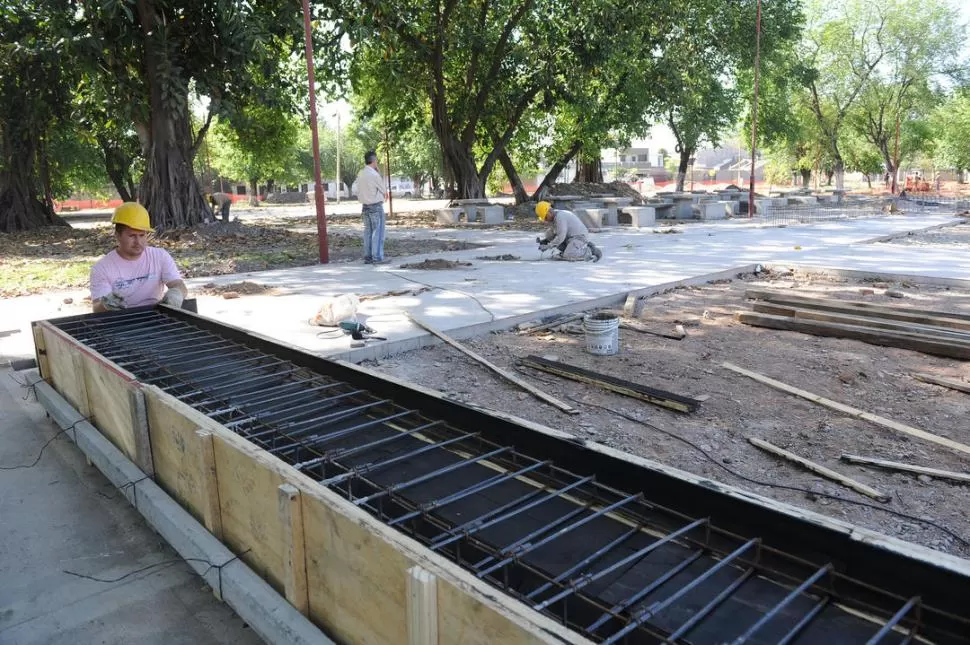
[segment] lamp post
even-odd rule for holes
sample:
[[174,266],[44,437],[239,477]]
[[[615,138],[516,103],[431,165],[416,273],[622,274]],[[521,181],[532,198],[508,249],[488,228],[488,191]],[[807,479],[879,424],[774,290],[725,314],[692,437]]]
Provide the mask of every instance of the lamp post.
[[754,81],[752,111],[752,150],[748,208],[748,217],[754,217],[755,201],[755,179],[757,144],[757,126],[758,100],[760,77],[760,49],[761,27],[761,0],[758,0],[757,5],[756,30],[756,42],[754,68]]
[[311,33],[310,12],[308,0],[303,0],[304,25],[305,29],[305,47],[308,76],[311,137],[314,163],[314,178],[315,182],[314,193],[314,200],[316,209],[319,251],[319,260],[321,264],[329,263],[328,248],[328,242],[319,150],[319,141],[315,89],[315,81]]
[[336,200],[338,204],[340,203],[342,190],[341,167],[341,148],[340,125],[340,114],[339,110],[335,113],[337,126],[336,129],[336,173],[337,195]]

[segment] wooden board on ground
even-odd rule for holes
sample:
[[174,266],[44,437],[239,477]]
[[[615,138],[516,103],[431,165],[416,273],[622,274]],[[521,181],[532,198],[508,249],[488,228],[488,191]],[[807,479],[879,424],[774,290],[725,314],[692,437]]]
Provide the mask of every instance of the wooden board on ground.
[[722,367],[762,383],[783,391],[857,418],[868,421],[876,425],[910,436],[919,438],[945,447],[955,451],[970,455],[970,446],[874,414],[814,394],[729,363],[724,362]]
[[894,347],[935,355],[966,360],[970,360],[970,343],[937,339],[922,335],[901,332],[883,331],[852,325],[818,322],[794,319],[789,317],[747,312],[735,312],[735,320],[749,325],[787,331],[794,331],[814,335],[853,339],[875,345]]
[[847,463],[869,465],[896,471],[907,472],[919,475],[923,475],[963,482],[970,483],[970,474],[966,473],[960,473],[915,465],[847,454],[842,454],[841,459]]
[[970,314],[957,314],[949,312],[914,309],[881,305],[865,302],[807,297],[763,290],[747,290],[744,296],[748,299],[766,300],[777,304],[822,310],[879,317],[964,330],[970,330]]
[[755,437],[747,437],[750,443],[763,450],[797,464],[821,476],[836,482],[848,488],[881,502],[890,502],[890,496],[864,484],[782,448],[768,442]]
[[588,370],[558,361],[552,361],[536,356],[528,356],[519,360],[522,365],[573,380],[594,385],[617,393],[680,412],[687,413],[695,411],[700,403],[693,398],[657,389]]
[[800,319],[839,323],[922,335],[928,338],[944,341],[952,340],[970,343],[970,331],[965,331],[901,321],[883,319],[875,317],[799,308],[767,302],[754,302],[751,307],[756,312]]
[[970,393],[970,383],[953,379],[921,373],[911,375],[916,379],[928,383],[937,385],[966,393]]

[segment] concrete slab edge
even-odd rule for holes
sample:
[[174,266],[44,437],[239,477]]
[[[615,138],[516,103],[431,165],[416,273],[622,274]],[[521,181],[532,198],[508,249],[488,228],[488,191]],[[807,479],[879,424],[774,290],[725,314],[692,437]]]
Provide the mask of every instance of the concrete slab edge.
[[787,263],[782,262],[774,263],[769,262],[764,264],[767,268],[774,270],[785,268],[798,272],[808,272],[834,278],[873,279],[888,282],[898,282],[905,281],[932,286],[940,286],[970,289],[970,280],[955,278],[940,277],[917,274],[904,274],[859,270],[834,268],[807,264]]
[[[622,306],[630,294],[638,298],[648,297],[679,287],[700,285],[711,281],[734,278],[738,273],[751,273],[759,264],[753,263],[711,273],[666,283],[633,289],[587,300],[579,301],[556,307],[447,330],[443,330],[452,338],[459,340],[481,336],[488,333],[506,331],[520,324],[542,318],[558,315],[568,315],[593,309]],[[441,340],[429,334],[424,334],[415,337],[381,343],[347,351],[321,354],[327,358],[354,363],[370,360],[378,360],[397,354],[439,344]]]
[[212,588],[261,638],[275,645],[333,645],[332,641],[212,535],[152,480],[112,444],[57,392],[34,372],[30,377],[31,382],[38,381],[35,386],[37,399],[67,436],[74,440],[78,447],[145,518],[151,527],[163,537]]
[[968,219],[962,215],[954,215],[959,219],[949,222],[911,231],[898,232],[862,241],[861,244],[871,244],[891,241],[900,238],[904,238],[908,236],[926,232],[950,227],[967,223]]

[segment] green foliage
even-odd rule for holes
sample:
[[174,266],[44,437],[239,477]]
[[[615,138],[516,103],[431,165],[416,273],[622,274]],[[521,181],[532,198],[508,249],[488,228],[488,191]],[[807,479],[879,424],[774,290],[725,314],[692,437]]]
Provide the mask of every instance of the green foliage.
[[308,179],[301,155],[300,138],[301,126],[296,119],[279,110],[261,105],[252,105],[236,111],[232,121],[218,119],[212,129],[210,140],[212,166],[224,176],[241,179],[254,183],[269,179],[287,183],[299,183]]

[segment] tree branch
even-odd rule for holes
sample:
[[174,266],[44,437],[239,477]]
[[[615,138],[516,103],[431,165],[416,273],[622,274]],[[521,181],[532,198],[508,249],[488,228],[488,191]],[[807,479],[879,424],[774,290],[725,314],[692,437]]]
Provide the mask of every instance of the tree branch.
[[189,151],[190,158],[194,159],[199,148],[204,140],[213,118],[215,112],[214,108],[211,104],[205,121],[203,125],[200,129]]

